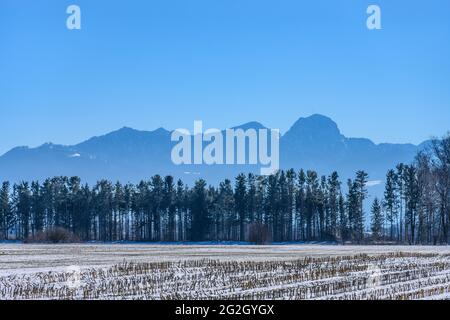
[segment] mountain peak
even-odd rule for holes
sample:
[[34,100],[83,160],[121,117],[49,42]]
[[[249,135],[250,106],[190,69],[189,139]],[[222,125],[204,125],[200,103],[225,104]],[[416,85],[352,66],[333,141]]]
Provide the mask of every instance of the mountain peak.
[[328,140],[333,139],[333,140],[341,138],[341,134],[337,125],[331,118],[319,114],[315,114],[308,117],[302,117],[297,120],[288,131],[284,136],[292,136],[296,138],[316,138],[318,142],[324,139]]
[[125,126],[117,130],[110,132],[110,134],[113,133],[134,133],[139,131],[130,127]]
[[159,134],[165,134],[170,133],[169,131],[162,127],[160,127],[158,128],[153,131],[152,132],[152,133]]
[[168,133],[169,131],[162,127],[160,127],[152,131],[149,131],[139,130],[129,127],[125,126],[115,131],[108,133],[111,134],[143,134],[162,133]]
[[266,127],[260,123],[256,121],[251,121],[238,126],[233,127],[232,129],[240,129],[244,130],[253,129],[257,130],[262,129],[266,129]]
[[313,114],[313,115],[306,117],[301,117],[294,123],[292,127],[301,126],[316,126],[316,128],[320,128],[323,129],[327,127],[339,131],[339,130],[336,123],[330,118],[326,116],[319,114]]

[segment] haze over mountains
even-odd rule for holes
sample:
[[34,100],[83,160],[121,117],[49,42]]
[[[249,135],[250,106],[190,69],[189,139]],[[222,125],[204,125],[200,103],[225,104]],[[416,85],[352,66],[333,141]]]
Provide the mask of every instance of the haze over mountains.
[[[79,176],[86,182],[93,183],[100,179],[119,180],[123,182],[136,182],[142,179],[146,179],[155,174],[165,175],[170,174],[190,184],[200,177],[206,179],[208,183],[215,184],[227,177],[232,179],[240,172],[250,172],[259,173],[259,165],[174,165],[171,160],[171,150],[176,143],[171,141],[171,132],[162,128],[152,131],[140,131],[125,127],[116,131],[70,146],[47,143],[36,148],[18,147],[11,150],[0,157],[0,181],[8,180],[12,182],[36,180],[42,181],[47,178],[60,175]],[[374,144],[371,140],[362,138],[347,138],[341,134],[336,123],[329,118],[321,115],[315,115],[298,119],[280,139],[280,165],[281,169],[292,168],[316,169],[320,174],[328,174],[335,170],[339,173],[343,182],[348,178],[353,177],[356,170],[363,169],[369,173],[371,180],[383,180],[387,170],[394,167],[399,162],[411,162],[418,151],[425,148],[428,142],[419,145],[407,144]],[[253,128],[257,129],[265,127],[257,122],[251,122],[235,128],[249,129]]]

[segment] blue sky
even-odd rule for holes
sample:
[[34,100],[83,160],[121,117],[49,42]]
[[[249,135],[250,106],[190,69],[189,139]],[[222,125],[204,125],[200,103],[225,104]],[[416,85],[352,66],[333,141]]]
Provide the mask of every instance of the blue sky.
[[[228,127],[254,120],[285,132],[297,118],[315,113],[325,114],[335,120],[345,135],[369,137],[376,142],[419,142],[433,135],[443,135],[450,127],[450,2],[446,0],[414,1],[316,0],[312,1],[286,0],[130,0],[126,1],[82,0],[0,0],[0,154],[17,145],[36,146],[47,141],[70,144],[126,126],[149,131],[162,126],[168,129],[191,128],[195,119],[203,120],[205,127]],[[82,30],[71,31],[66,28],[66,7],[71,4],[80,5],[82,14]],[[382,30],[370,31],[366,28],[366,8],[371,4],[378,4],[382,11]]]

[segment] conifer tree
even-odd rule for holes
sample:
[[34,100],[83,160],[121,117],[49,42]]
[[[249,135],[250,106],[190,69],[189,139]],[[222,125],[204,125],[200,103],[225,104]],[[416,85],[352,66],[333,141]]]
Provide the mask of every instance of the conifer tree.
[[374,240],[378,240],[382,237],[383,233],[383,220],[384,220],[381,206],[379,201],[378,198],[375,198],[372,205],[371,210],[371,226],[372,236]]

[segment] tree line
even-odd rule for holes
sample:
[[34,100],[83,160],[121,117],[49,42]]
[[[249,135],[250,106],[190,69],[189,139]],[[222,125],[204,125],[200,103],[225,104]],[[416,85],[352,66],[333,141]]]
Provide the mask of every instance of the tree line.
[[147,242],[216,241],[284,242],[299,241],[329,241],[363,243],[368,241],[416,244],[436,244],[449,243],[450,179],[450,135],[441,140],[434,140],[429,151],[419,153],[412,164],[400,164],[387,172],[383,199],[373,198],[370,212],[365,213],[364,204],[368,197],[367,184],[369,178],[367,173],[361,170],[343,186],[336,171],[327,176],[320,176],[313,170],[304,171],[282,170],[270,176],[260,176],[252,174],[239,174],[233,181],[226,179],[217,186],[208,185],[203,179],[196,181],[193,187],[189,187],[180,180],[175,181],[173,177],[156,175],[137,184],[113,183],[107,180],[98,181],[93,187],[83,183],[79,177],[56,177],[45,180],[42,184],[36,181],[11,185],[3,181],[0,192],[0,240],[15,239],[26,240],[41,232],[57,227],[66,229],[85,241],[143,241]]

